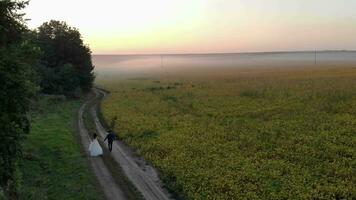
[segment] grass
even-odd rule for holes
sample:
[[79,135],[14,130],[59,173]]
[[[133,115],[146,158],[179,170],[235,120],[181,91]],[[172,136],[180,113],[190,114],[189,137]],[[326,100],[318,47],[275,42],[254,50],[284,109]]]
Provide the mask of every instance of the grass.
[[25,141],[23,154],[24,158],[22,162],[19,162],[22,181],[20,191],[20,199],[37,199],[35,200],[48,199],[104,199],[100,191],[96,186],[95,182],[95,178],[89,171],[86,159],[81,152],[81,148],[79,144],[76,140],[76,132],[75,124],[77,113],[82,101],[57,101],[42,99],[41,103],[37,107],[33,115],[31,132]]
[[124,80],[108,79],[100,81],[100,85],[111,92],[104,101],[101,108],[105,120],[110,121],[113,117],[118,116],[116,131],[123,140],[136,150],[137,154],[142,156],[162,172],[162,178],[170,189],[185,199],[354,199],[356,195],[356,68],[302,68],[272,69],[234,71],[223,75],[215,76],[210,73],[193,78],[178,78],[143,80]]

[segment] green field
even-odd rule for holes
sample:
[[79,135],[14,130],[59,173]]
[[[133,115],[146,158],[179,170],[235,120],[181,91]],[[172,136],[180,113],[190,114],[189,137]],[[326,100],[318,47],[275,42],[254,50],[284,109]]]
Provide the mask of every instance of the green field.
[[95,200],[104,198],[95,185],[95,178],[89,171],[86,159],[81,152],[81,148],[76,138],[76,130],[75,125],[77,112],[82,101],[63,101],[49,100],[42,99],[39,104],[34,109],[31,132],[25,140],[23,154],[24,160],[19,163],[20,167],[21,180],[20,185],[20,199],[32,200],[51,199],[74,199],[91,199]]
[[354,199],[356,195],[356,68],[332,68],[317,68],[241,69],[225,73],[202,73],[195,77],[144,78],[130,79],[99,79],[97,83],[111,92],[102,104],[102,110],[105,120],[110,121],[113,117],[118,116],[116,131],[121,138],[162,172],[162,177],[169,188],[187,199]]

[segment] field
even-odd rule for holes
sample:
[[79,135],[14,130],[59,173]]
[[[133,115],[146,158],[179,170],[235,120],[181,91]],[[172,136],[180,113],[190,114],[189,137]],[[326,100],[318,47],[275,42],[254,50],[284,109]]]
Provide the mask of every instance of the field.
[[179,76],[127,79],[99,78],[97,83],[111,92],[101,105],[104,118],[108,121],[117,116],[118,120],[115,130],[121,138],[162,172],[162,177],[167,186],[181,198],[192,199],[354,199],[356,195],[356,68],[342,68],[287,68],[239,69],[228,72],[197,73],[191,77]]
[[20,179],[20,199],[32,200],[53,199],[104,199],[100,192],[95,185],[95,178],[89,171],[86,159],[81,153],[80,146],[76,139],[75,126],[76,114],[82,101],[60,101],[43,98],[35,107],[32,118],[32,130],[25,140],[23,154],[24,159],[19,163]]

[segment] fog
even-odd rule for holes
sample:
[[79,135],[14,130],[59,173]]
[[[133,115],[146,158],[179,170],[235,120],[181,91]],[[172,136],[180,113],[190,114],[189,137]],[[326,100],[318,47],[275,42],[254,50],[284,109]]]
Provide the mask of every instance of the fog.
[[356,52],[348,51],[325,51],[323,52],[292,52],[270,53],[252,53],[230,54],[172,55],[93,55],[93,61],[95,66],[95,71],[98,79],[115,78],[121,79],[136,78],[148,78],[158,76],[162,77],[173,76],[178,76],[182,77],[207,73],[228,73],[237,69],[259,69],[270,68],[307,67],[356,67]]

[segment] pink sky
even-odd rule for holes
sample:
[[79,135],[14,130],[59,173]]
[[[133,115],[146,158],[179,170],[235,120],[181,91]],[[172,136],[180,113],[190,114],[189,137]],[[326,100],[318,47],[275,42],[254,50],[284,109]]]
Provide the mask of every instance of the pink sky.
[[344,0],[256,0],[154,0],[147,1],[141,0],[106,0],[98,1],[76,0],[31,0],[30,5],[25,9],[26,17],[32,19],[28,23],[30,27],[34,28],[51,19],[67,21],[71,25],[77,27],[81,31],[84,40],[96,54],[126,54],[149,53],[201,53],[224,52],[240,52],[297,50],[356,49],[356,1]]

